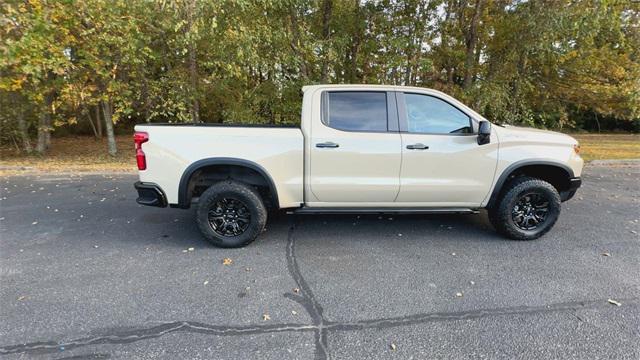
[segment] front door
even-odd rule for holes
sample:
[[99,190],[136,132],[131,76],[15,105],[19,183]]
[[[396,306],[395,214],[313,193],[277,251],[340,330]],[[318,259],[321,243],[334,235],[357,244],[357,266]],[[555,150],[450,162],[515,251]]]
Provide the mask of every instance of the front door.
[[312,123],[310,143],[310,188],[314,199],[309,199],[311,203],[320,202],[329,205],[343,203],[360,203],[353,206],[374,206],[369,203],[393,202],[398,194],[400,185],[399,178],[401,159],[401,140],[398,130],[395,96],[393,92],[377,91],[327,91],[322,94],[322,121],[316,121]]
[[420,203],[425,206],[436,207],[450,207],[455,206],[472,207],[479,206],[490,191],[497,163],[498,146],[494,135],[490,144],[478,145],[472,119],[464,112],[448,102],[438,97],[424,94],[410,93],[398,93],[398,99],[402,146],[402,167],[400,177],[400,191],[396,201],[407,203]]

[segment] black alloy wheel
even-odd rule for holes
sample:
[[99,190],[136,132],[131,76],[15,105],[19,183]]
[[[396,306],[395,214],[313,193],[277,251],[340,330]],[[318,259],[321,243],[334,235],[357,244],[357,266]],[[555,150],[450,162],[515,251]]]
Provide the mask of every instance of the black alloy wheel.
[[211,205],[208,214],[208,218],[209,224],[214,232],[221,236],[225,236],[230,237],[237,236],[245,232],[251,221],[251,214],[246,205],[237,199],[231,198],[223,198]]
[[255,188],[247,184],[230,180],[216,183],[212,185],[200,196],[196,213],[196,221],[201,232],[206,239],[216,246],[227,248],[242,247],[255,240],[263,230],[267,219],[267,210],[259,193]]
[[521,196],[513,208],[511,216],[514,223],[517,227],[523,230],[534,230],[543,225],[549,211],[549,201],[544,194],[537,192],[531,192]]
[[520,176],[509,181],[505,186],[496,203],[488,209],[489,219],[498,232],[511,239],[518,240],[531,240],[539,238],[550,230],[556,222],[560,214],[561,208],[561,201],[560,196],[556,188],[545,180],[524,176]]

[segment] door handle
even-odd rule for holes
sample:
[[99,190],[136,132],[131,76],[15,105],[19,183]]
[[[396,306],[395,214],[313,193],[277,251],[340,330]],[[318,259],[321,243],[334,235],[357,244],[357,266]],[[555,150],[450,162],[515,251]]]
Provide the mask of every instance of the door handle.
[[429,149],[429,146],[427,146],[421,143],[416,143],[418,144],[407,145],[406,148],[412,150],[424,150]]
[[339,146],[339,144],[332,142],[326,142],[322,143],[317,143],[316,146],[318,148],[338,148]]

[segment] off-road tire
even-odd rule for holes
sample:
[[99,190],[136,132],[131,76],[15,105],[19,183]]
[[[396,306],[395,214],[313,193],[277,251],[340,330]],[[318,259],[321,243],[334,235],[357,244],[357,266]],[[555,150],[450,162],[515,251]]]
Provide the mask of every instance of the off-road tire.
[[[540,179],[523,176],[512,179],[507,183],[496,203],[488,212],[490,222],[498,232],[504,236],[514,240],[534,240],[546,234],[555,224],[560,214],[561,206],[561,200],[558,191],[549,183]],[[530,192],[536,192],[542,194],[548,202],[548,210],[544,221],[537,228],[530,230],[526,230],[517,226],[513,219],[512,214],[514,207],[521,197]]]
[[[196,220],[199,228],[204,237],[215,246],[225,248],[236,248],[245,246],[254,241],[263,230],[265,226],[267,218],[267,211],[263,201],[258,192],[250,186],[234,181],[222,181],[212,185],[200,196],[196,213]],[[225,236],[218,234],[210,223],[209,218],[209,211],[220,199],[232,199],[241,202],[248,210],[250,214],[249,226],[242,233],[235,236]]]

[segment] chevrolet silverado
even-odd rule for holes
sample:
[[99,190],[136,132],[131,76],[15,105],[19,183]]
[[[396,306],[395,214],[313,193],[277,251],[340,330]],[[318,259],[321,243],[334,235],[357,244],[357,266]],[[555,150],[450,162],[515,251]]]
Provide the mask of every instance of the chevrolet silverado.
[[139,177],[135,186],[139,196],[136,202],[145,205],[188,209],[192,204],[197,205],[196,222],[205,238],[219,247],[241,247],[253,241],[264,229],[269,209],[284,209],[296,213],[475,213],[484,208],[496,230],[508,238],[520,240],[536,239],[550,230],[558,219],[562,202],[571,198],[581,184],[582,161],[577,141],[568,135],[548,131],[492,124],[479,114],[455,99],[441,92],[424,88],[393,86],[352,85],[316,85],[304,87],[300,127],[246,126],[196,123],[190,124],[144,124],[135,126],[134,138]]

